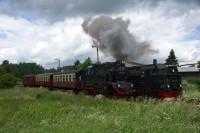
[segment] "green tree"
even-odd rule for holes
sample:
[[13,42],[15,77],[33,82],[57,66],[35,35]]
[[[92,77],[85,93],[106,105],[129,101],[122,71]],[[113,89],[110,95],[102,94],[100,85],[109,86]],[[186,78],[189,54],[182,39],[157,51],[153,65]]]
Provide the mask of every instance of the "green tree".
[[84,68],[88,67],[88,66],[92,65],[92,62],[89,56],[87,59],[86,58],[83,64],[84,64]]
[[18,79],[12,74],[7,72],[3,67],[0,67],[0,89],[5,88],[9,88],[14,87],[17,83]]
[[170,53],[167,59],[166,58],[166,63],[164,64],[171,65],[178,65],[178,60],[176,56],[175,57],[175,53],[173,49],[171,49]]
[[2,67],[0,65],[0,77],[1,75],[6,73],[6,70]]
[[77,60],[74,64],[75,69],[77,70],[81,70],[86,68],[91,65],[92,65],[92,62],[89,56],[86,60],[85,58],[85,61],[82,63],[79,62],[78,64]]
[[75,66],[81,64],[79,60],[76,60],[74,63]]
[[6,73],[0,76],[0,88],[10,88],[14,87],[17,83],[18,80],[17,79],[14,75],[9,73]]
[[2,65],[8,65],[9,63],[9,61],[8,60],[4,60],[2,63]]

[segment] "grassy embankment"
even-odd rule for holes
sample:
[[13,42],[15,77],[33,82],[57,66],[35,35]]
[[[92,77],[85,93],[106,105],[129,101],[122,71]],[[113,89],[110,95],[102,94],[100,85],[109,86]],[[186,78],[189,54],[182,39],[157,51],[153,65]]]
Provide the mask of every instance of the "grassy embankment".
[[78,133],[80,132],[89,133],[87,132],[96,133],[115,133],[122,132],[126,133],[131,132],[150,132],[154,133],[159,132],[172,132],[176,133],[200,132],[200,106],[196,104],[184,102],[192,98],[200,99],[200,88],[197,83],[189,80],[184,80],[183,83],[185,90],[182,98],[175,102],[166,102],[153,99],[145,100],[133,100],[129,101],[123,100],[113,100],[104,98],[100,99],[80,94],[81,95],[76,96],[70,93],[58,91],[49,91],[43,88],[17,88],[4,90],[0,90],[0,132],[4,133],[19,132],[25,133],[30,132],[39,132],[43,133],[60,132]]

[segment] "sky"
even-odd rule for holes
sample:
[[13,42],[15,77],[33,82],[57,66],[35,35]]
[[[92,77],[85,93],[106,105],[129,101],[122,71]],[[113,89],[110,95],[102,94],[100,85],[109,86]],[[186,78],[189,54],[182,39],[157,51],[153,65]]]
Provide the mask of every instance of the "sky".
[[[85,18],[89,17],[108,16],[114,18],[121,17],[130,21],[128,29],[130,33],[134,34],[138,40],[150,42],[152,48],[158,51],[146,57],[142,57],[135,62],[142,63],[151,63],[155,57],[160,63],[164,63],[169,54],[169,51],[173,48],[180,64],[189,63],[196,63],[200,58],[200,0],[19,0],[0,0],[0,62],[7,59],[10,63],[29,62],[35,62],[47,68],[58,67],[55,58],[59,58],[61,61],[61,65],[69,65],[74,63],[78,59],[82,61],[89,56],[95,63],[96,59],[96,49],[92,47],[92,40],[90,36],[86,34],[81,26]],[[100,51],[100,58],[101,62],[108,61],[114,61],[114,59],[106,55]]]

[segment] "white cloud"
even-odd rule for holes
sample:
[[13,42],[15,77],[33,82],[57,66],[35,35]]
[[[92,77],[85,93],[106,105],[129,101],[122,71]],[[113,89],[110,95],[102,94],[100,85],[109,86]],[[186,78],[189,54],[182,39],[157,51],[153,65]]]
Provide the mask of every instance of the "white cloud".
[[[1,40],[0,47],[0,61],[7,59],[14,63],[22,61],[33,61],[41,64],[48,67],[52,67],[47,65],[54,61],[55,58],[59,58],[63,61],[71,60],[74,59],[74,60],[80,56],[84,56],[80,59],[86,58],[88,56],[94,56],[96,51],[91,48],[90,40],[88,36],[82,31],[81,27],[82,19],[80,18],[70,19],[66,19],[65,21],[52,24],[43,25],[32,23],[23,19],[10,17],[4,15],[0,15],[0,30],[10,31],[7,34],[7,39]],[[66,61],[62,63],[68,64]]]
[[131,20],[131,24],[129,28],[131,32],[135,34],[139,39],[144,40],[148,40],[152,43],[152,47],[159,50],[159,53],[155,55],[150,56],[142,59],[140,61],[144,60],[148,62],[151,62],[152,58],[157,58],[160,62],[164,62],[167,57],[168,57],[169,53],[169,51],[173,48],[180,62],[185,63],[193,63],[198,61],[196,60],[200,60],[200,52],[199,48],[200,44],[200,38],[199,40],[187,39],[187,36],[190,36],[197,26],[198,27],[200,24],[200,17],[196,17],[200,15],[200,9],[195,9],[188,10],[185,12],[179,15],[173,15],[169,16],[164,12],[162,12],[162,6],[163,8],[167,5],[165,4],[166,5],[161,5],[158,7],[154,9],[147,9],[135,11],[130,11],[130,10],[125,13],[119,14],[119,16],[124,16],[130,19]]

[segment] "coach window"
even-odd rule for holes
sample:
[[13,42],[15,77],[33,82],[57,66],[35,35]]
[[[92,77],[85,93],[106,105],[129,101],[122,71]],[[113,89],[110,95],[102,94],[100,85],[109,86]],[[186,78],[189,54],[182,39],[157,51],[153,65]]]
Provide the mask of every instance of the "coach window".
[[62,75],[58,76],[60,77],[60,82],[62,82]]
[[66,75],[66,79],[67,83],[69,80],[68,79],[68,75]]
[[65,82],[65,75],[63,75],[63,82]]
[[62,75],[62,80],[64,83],[65,79],[65,75]]
[[64,81],[66,82],[67,79],[66,74],[64,75],[65,79]]
[[75,81],[75,74],[73,74],[73,81]]
[[67,82],[67,75],[65,73],[65,82]]
[[71,74],[69,74],[69,83],[71,80]]
[[71,81],[73,81],[73,74],[71,74]]

